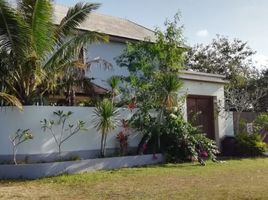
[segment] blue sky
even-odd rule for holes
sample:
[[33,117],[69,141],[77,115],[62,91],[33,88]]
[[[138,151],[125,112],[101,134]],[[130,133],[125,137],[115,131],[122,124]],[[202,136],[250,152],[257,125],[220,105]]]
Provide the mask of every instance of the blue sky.
[[[157,26],[162,27],[166,18],[172,19],[175,13],[180,10],[182,16],[181,20],[185,28],[184,34],[189,44],[192,45],[198,43],[207,43],[218,34],[227,36],[230,38],[238,38],[249,43],[250,47],[258,52],[255,58],[260,64],[265,64],[268,59],[268,0],[96,0],[88,2],[95,2],[102,3],[102,5],[98,12],[131,20],[152,29]],[[79,2],[79,0],[55,0],[56,3],[69,6]]]

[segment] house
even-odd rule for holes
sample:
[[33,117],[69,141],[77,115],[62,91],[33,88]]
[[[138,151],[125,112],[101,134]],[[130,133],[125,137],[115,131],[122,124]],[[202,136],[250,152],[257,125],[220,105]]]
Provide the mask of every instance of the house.
[[[98,86],[109,89],[107,81],[111,76],[116,75],[123,76],[128,74],[127,68],[118,67],[115,61],[116,57],[120,56],[123,50],[126,46],[126,42],[142,41],[148,38],[153,41],[155,36],[153,31],[143,26],[128,20],[120,18],[96,13],[92,13],[90,17],[80,26],[80,29],[86,31],[94,31],[107,34],[110,39],[108,43],[102,42],[93,43],[85,47],[85,56],[89,61],[99,57],[111,63],[113,67],[113,70],[108,70],[102,69],[98,66],[92,66],[90,71],[86,75],[90,77],[94,77],[94,83]],[[184,87],[183,91],[179,91],[183,94],[187,94],[187,99],[185,105],[185,116],[190,122],[193,117],[193,113],[199,113],[194,123],[197,125],[201,125],[202,129],[207,135],[209,138],[214,139],[220,144],[220,139],[227,135],[233,135],[233,130],[231,120],[228,118],[226,113],[219,112],[219,104],[223,104],[224,100],[224,84],[227,83],[224,79],[226,77],[219,75],[187,71],[183,71],[180,77],[184,82]],[[61,19],[65,16],[68,9],[67,7],[56,5],[55,8],[55,24],[59,23]]]
[[[0,161],[10,160],[12,154],[12,150],[9,139],[10,135],[15,133],[19,129],[30,129],[34,136],[34,142],[30,141],[20,146],[18,159],[43,160],[53,160],[57,154],[57,149],[49,133],[44,133],[41,129],[40,121],[46,119],[53,119],[53,112],[60,110],[67,112],[74,112],[71,123],[75,123],[78,119],[87,122],[87,132],[79,134],[66,143],[62,148],[63,156],[78,155],[82,158],[91,158],[99,155],[100,143],[100,135],[91,123],[94,111],[94,107],[76,107],[54,106],[25,106],[23,113],[9,107],[2,108],[2,112],[0,112]],[[224,99],[224,91],[225,77],[220,75],[211,74],[189,71],[181,71],[180,77],[184,83],[183,89],[177,92],[181,95],[186,95],[186,100],[184,106],[184,111],[185,118],[191,122],[194,114],[199,113],[194,123],[196,125],[201,125],[202,130],[210,138],[215,140],[219,146],[222,138],[227,135],[233,135],[232,115],[218,108],[223,107]],[[85,47],[84,57],[90,60],[100,57],[110,62],[113,66],[113,71],[108,71],[97,66],[92,66],[90,71],[86,75],[94,78],[95,89],[102,93],[109,89],[106,82],[112,75],[127,75],[129,71],[125,68],[121,68],[116,65],[115,58],[118,57],[126,46],[126,41],[140,41],[148,37],[154,40],[154,32],[140,25],[125,19],[94,13],[81,25],[80,29],[84,31],[95,31],[109,35],[111,40],[107,43],[101,42],[90,44]],[[115,140],[115,135],[120,132],[120,127],[107,136],[107,151],[114,152],[117,144]],[[55,24],[59,23],[60,19],[66,14],[68,8],[61,6],[55,6]],[[140,141],[141,135],[137,133],[132,133],[129,138],[129,148],[136,148]],[[126,118],[130,115],[129,110],[122,108],[120,111],[122,117]]]

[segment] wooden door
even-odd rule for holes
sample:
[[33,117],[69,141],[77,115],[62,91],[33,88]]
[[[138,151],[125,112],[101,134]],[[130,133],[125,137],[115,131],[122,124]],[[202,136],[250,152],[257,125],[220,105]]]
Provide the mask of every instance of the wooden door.
[[215,139],[214,117],[213,101],[213,97],[207,96],[188,96],[187,99],[187,117],[189,122],[194,126],[199,128],[207,137],[211,139]]

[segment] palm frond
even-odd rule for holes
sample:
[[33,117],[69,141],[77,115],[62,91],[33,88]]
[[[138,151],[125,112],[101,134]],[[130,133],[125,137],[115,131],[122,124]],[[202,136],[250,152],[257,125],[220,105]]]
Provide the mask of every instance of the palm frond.
[[78,34],[67,41],[60,46],[58,49],[56,46],[53,54],[47,61],[44,65],[44,69],[54,66],[60,67],[64,65],[59,65],[59,64],[67,62],[72,62],[77,59],[81,49],[85,44],[90,43],[97,41],[99,41],[106,40],[106,36],[93,32],[83,32],[85,33]]
[[97,105],[93,113],[94,113],[94,117],[93,121],[95,129],[101,133],[107,134],[111,131],[117,126],[119,121],[118,117],[119,115],[119,111],[116,109],[114,107],[111,101],[107,99],[105,99]]
[[36,0],[34,5],[31,23],[32,35],[34,36],[32,37],[34,46],[36,51],[38,55],[42,55],[45,51],[51,51],[54,43],[53,42],[52,34],[51,33],[53,25],[51,22],[52,22],[52,16],[53,12],[52,5],[49,0]]
[[76,5],[68,10],[67,14],[62,20],[60,24],[56,30],[56,37],[69,36],[67,35],[73,34],[73,31],[78,28],[78,27],[81,23],[85,21],[85,20],[91,12],[99,8],[100,4],[86,3],[77,3]]
[[18,20],[19,16],[17,15],[16,10],[11,7],[6,1],[2,0],[0,2],[0,49],[7,52],[11,52],[11,51],[16,54],[20,54],[17,52],[21,52],[23,48],[20,44],[21,44],[20,35],[19,36],[20,30],[19,32],[20,25]]
[[167,109],[169,109],[176,105],[177,101],[178,94],[177,94],[182,85],[182,83],[180,79],[178,78],[177,74],[169,73],[162,75],[160,79],[160,86],[161,94],[163,98],[163,102],[165,105]]
[[6,103],[14,105],[21,110],[23,110],[22,104],[21,103],[16,97],[5,93],[0,92],[0,98],[4,99],[6,102]]

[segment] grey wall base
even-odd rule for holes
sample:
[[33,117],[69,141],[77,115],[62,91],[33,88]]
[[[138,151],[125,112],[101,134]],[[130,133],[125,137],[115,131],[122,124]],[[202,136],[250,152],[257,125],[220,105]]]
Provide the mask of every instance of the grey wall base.
[[45,163],[27,164],[15,165],[0,165],[0,179],[34,179],[46,177],[55,176],[62,174],[73,174],[77,173],[88,172],[98,170],[105,170],[137,166],[150,165],[164,162],[164,158],[162,154],[156,154],[156,158],[152,157],[154,156],[150,154],[148,155],[129,156],[121,157],[103,158],[83,160],[79,161],[69,161],[63,162]]
[[[58,153],[49,153],[45,154],[17,154],[17,162],[31,163],[35,163],[35,162],[39,163],[48,162],[55,162],[59,160],[59,156]],[[78,156],[83,160],[96,158],[100,157],[100,151],[101,150],[98,149],[94,150],[90,150],[72,151],[68,152],[64,151],[60,154],[63,160],[67,160],[71,158],[73,156]],[[14,163],[13,162],[13,155],[1,155],[0,153],[0,164]],[[107,148],[106,151],[106,155],[109,157],[115,156],[119,155],[119,149],[113,148]],[[137,151],[137,147],[128,147],[128,155],[136,155]]]

